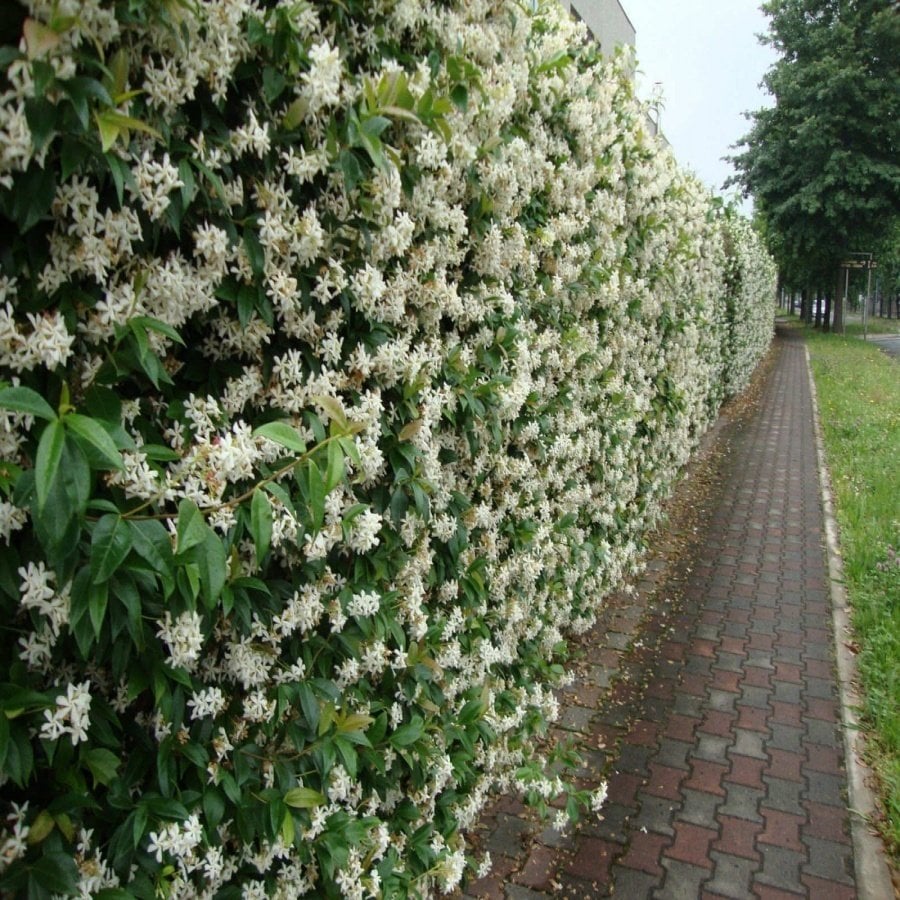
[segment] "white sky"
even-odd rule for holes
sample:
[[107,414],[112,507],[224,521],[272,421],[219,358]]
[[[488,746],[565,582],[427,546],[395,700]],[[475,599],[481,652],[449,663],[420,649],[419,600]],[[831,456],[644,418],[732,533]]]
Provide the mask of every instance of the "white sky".
[[749,130],[750,124],[741,114],[770,104],[771,100],[758,85],[776,53],[758,42],[756,35],[767,31],[767,19],[759,9],[758,0],[622,0],[623,6],[635,28],[639,74],[638,89],[641,96],[648,99],[656,82],[661,82],[663,102],[660,112],[661,127],[680,163],[697,174],[704,183],[721,195],[723,182],[734,172],[732,166],[720,158],[735,152],[731,147]]

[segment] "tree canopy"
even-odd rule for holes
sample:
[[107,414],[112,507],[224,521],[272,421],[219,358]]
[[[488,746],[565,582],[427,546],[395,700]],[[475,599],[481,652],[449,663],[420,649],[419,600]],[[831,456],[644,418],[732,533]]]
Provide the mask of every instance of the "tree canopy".
[[770,0],[762,6],[770,20],[768,33],[761,39],[781,54],[763,80],[776,105],[750,113],[752,128],[741,142],[742,152],[733,158],[745,195],[753,195],[773,251],[787,280],[798,285],[832,278],[846,252],[872,250],[900,213],[900,13],[892,0]]

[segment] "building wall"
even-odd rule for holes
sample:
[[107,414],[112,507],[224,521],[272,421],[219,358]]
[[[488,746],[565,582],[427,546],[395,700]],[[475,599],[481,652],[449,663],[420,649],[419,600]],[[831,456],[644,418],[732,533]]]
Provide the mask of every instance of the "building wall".
[[619,0],[562,0],[562,5],[579,19],[583,20],[592,33],[593,38],[599,42],[603,53],[609,56],[620,44],[635,45],[635,29]]

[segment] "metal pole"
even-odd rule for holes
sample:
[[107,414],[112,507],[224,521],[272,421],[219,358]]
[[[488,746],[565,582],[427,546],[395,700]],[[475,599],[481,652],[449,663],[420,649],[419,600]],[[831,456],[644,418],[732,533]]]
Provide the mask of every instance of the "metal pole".
[[872,271],[871,264],[871,257],[870,257],[868,269],[866,300],[865,301],[863,320],[864,328],[864,340],[867,340],[868,309],[870,300],[871,290],[871,275]]
[[848,312],[848,307],[849,299],[848,295],[849,287],[849,266],[845,270],[845,285],[843,303],[843,314],[841,318],[842,334],[845,334],[845,323]]

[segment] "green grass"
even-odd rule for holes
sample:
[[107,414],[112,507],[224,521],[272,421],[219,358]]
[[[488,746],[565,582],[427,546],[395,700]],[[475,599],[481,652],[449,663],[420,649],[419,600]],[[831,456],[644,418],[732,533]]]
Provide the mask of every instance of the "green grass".
[[[895,334],[900,333],[900,320],[893,318],[870,317],[867,324],[868,332],[869,335],[882,334]],[[862,320],[860,316],[851,316],[845,323],[845,334],[848,336],[862,336],[864,332]]]
[[817,390],[838,521],[847,587],[853,610],[853,620],[864,699],[863,720],[875,770],[878,774],[886,817],[881,826],[896,864],[900,859],[900,364],[858,339],[819,334],[806,329]]

